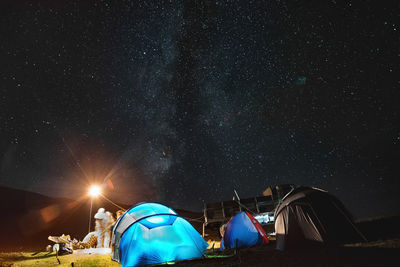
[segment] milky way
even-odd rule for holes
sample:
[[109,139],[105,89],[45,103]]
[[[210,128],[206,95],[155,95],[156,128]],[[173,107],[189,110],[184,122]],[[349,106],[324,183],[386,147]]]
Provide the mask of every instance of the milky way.
[[336,2],[313,4],[290,1],[176,1],[157,3],[153,1],[61,1],[5,1],[1,3],[0,28],[1,76],[0,123],[1,131],[0,152],[0,184],[56,196],[80,197],[89,182],[111,179],[115,188],[107,193],[116,201],[132,204],[141,201],[160,201],[177,207],[200,210],[204,202],[230,199],[235,188],[242,197],[258,195],[269,185],[289,183],[320,187],[338,196],[357,217],[398,213],[399,190],[398,169],[400,133],[399,122],[398,37],[398,7],[364,1],[361,5],[349,3],[342,5]]

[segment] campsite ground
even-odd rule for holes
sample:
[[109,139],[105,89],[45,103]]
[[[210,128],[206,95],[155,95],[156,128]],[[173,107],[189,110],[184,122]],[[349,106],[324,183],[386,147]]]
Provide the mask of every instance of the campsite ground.
[[228,258],[218,258],[202,260],[185,261],[177,264],[177,266],[269,266],[396,266],[400,245],[400,239],[389,240],[376,242],[371,242],[363,244],[357,244],[349,246],[336,248],[302,249],[297,249],[293,251],[288,251],[282,252],[275,250],[274,244],[269,245],[262,247],[258,247],[239,250],[236,255]]
[[108,255],[78,255],[74,254],[70,255],[59,256],[60,264],[57,261],[55,253],[41,252],[36,254],[28,252],[8,252],[6,253],[0,253],[0,266],[15,267],[19,266],[24,267],[39,266],[37,267],[58,266],[68,267],[75,266],[117,266],[121,265],[111,260],[111,257]]
[[[174,263],[178,266],[286,266],[396,266],[400,245],[400,239],[390,239],[358,244],[354,244],[343,247],[334,248],[304,249],[297,249],[293,251],[280,252],[275,250],[274,243],[261,247],[257,247],[239,250],[235,253],[234,251],[229,251],[222,253],[218,251],[208,251],[206,259],[191,260]],[[68,255],[59,257],[61,265],[57,263],[54,253],[47,254],[43,252],[35,255],[31,253],[13,252],[15,253],[0,253],[0,266],[71,266],[72,261],[75,266],[121,266],[111,260],[110,256],[88,255]]]

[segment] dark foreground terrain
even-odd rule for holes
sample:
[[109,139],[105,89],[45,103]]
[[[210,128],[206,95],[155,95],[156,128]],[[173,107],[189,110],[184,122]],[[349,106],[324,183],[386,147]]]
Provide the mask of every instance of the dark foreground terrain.
[[[275,250],[273,241],[267,246],[244,249],[236,251],[226,251],[222,252],[209,250],[205,258],[203,259],[190,260],[172,263],[178,266],[270,266],[380,266],[398,266],[398,259],[400,244],[400,239],[390,239],[390,240],[371,242],[360,244],[355,244],[336,248],[300,249],[282,252]],[[59,257],[60,263],[59,265],[56,259],[54,253],[37,253],[39,254],[13,252],[15,253],[0,253],[0,266],[73,266],[90,266],[120,266],[115,262],[111,261],[111,257],[107,255],[68,255]]]
[[263,247],[258,247],[240,250],[233,256],[226,258],[221,258],[187,261],[178,263],[177,266],[398,266],[398,258],[400,250],[400,239],[394,239],[385,241],[369,243],[363,245],[359,244],[355,245],[335,248],[305,249],[300,248],[295,250],[282,252],[275,250],[274,244]]

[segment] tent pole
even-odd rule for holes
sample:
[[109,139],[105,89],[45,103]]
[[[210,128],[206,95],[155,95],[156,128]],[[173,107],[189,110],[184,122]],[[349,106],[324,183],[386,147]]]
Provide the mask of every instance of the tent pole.
[[235,200],[239,206],[240,208],[240,212],[242,207],[243,208],[252,214],[252,215],[257,214],[257,213],[251,210],[236,200]]
[[92,210],[92,206],[93,198],[91,198],[90,205],[89,219],[88,232],[89,233],[90,233],[91,223],[91,218]]

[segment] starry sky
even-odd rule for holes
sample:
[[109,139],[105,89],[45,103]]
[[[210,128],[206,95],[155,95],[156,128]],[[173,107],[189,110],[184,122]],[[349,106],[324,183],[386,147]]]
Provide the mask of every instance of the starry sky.
[[400,141],[399,4],[373,1],[262,1],[160,1],[62,0],[12,1],[4,0],[0,6],[0,185],[28,190],[52,196],[77,198],[86,192],[89,183],[108,181],[105,194],[117,202],[131,204],[142,201],[159,201],[179,208],[201,210],[203,203],[231,199],[235,188],[242,198],[258,195],[269,185],[289,183],[319,187],[339,197],[356,217],[377,216],[400,212],[399,151]]

